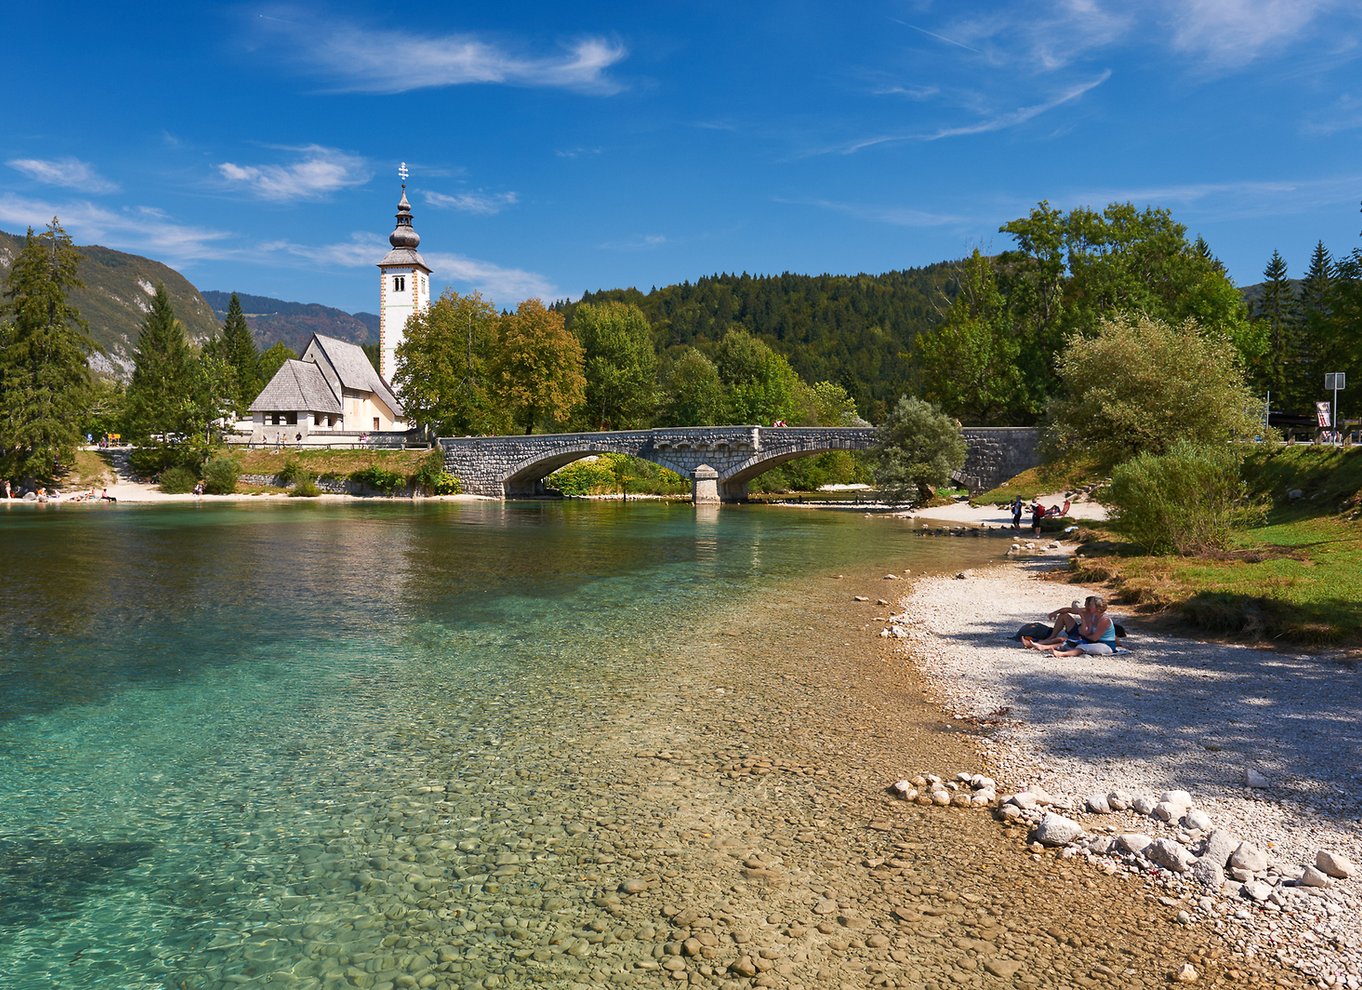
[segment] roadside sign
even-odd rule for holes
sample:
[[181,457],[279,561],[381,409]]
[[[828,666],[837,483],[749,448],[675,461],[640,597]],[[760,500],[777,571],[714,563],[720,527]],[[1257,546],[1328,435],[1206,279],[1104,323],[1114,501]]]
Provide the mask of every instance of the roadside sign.
[[1331,404],[1327,401],[1316,402],[1318,425],[1321,429],[1329,429],[1331,426]]
[[1325,384],[1324,386],[1326,391],[1340,391],[1345,389],[1346,385],[1346,373],[1343,372],[1325,373]]

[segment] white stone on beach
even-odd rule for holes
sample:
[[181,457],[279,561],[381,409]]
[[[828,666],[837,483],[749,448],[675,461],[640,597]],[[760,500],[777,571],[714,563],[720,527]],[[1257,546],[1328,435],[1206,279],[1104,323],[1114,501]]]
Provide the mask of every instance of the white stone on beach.
[[991,790],[981,790],[973,793],[970,799],[970,803],[976,807],[989,807],[996,799],[996,794]]
[[1255,901],[1262,902],[1267,900],[1273,892],[1272,886],[1262,881],[1254,881],[1246,882],[1243,887],[1243,891],[1246,896]]
[[1322,850],[1317,853],[1315,866],[1327,876],[1340,879],[1351,877],[1357,871],[1347,856],[1341,853],[1328,850]]
[[1035,795],[1027,791],[1022,791],[1007,798],[1006,803],[1023,810],[1029,810],[1038,807],[1039,803],[1036,799]]
[[1063,816],[1052,812],[1046,813],[1034,831],[1033,840],[1049,847],[1063,846],[1078,839],[1084,835],[1084,830],[1080,824]]
[[898,798],[905,800],[912,800],[916,798],[918,792],[911,781],[905,779],[898,781],[892,785],[892,790]]
[[1226,829],[1216,829],[1207,838],[1203,852],[1192,870],[1194,876],[1209,890],[1218,891],[1225,883],[1225,869],[1230,857],[1240,844],[1240,840]]
[[1175,805],[1185,810],[1193,806],[1193,800],[1191,795],[1187,790],[1168,790],[1159,795],[1158,801]]
[[1130,808],[1139,814],[1148,815],[1153,811],[1156,803],[1153,799],[1145,795],[1140,795],[1133,798],[1130,804]]
[[1124,811],[1130,808],[1134,798],[1127,792],[1119,790],[1112,790],[1106,796],[1107,804],[1112,811]]
[[993,778],[976,774],[970,779],[971,786],[977,790],[987,790],[996,791],[997,787],[996,781]]
[[1153,841],[1150,836],[1140,833],[1124,833],[1116,837],[1116,844],[1125,851],[1132,854],[1141,854]]
[[1266,776],[1251,768],[1247,768],[1244,772],[1244,783],[1248,788],[1262,789],[1267,788],[1271,782]]
[[855,595],[852,600],[855,602],[868,602],[869,598],[866,596],[859,595]]
[[1144,856],[1156,865],[1176,873],[1186,872],[1195,859],[1186,848],[1174,840],[1166,838],[1153,840],[1143,851]]
[[1157,820],[1165,822],[1174,822],[1182,815],[1183,808],[1173,803],[1166,801],[1161,801],[1152,808],[1151,816]]
[[1331,886],[1332,882],[1323,872],[1315,867],[1306,865],[1298,881],[1298,886],[1310,888],[1325,888]]
[[1211,829],[1212,825],[1212,821],[1207,813],[1199,809],[1191,809],[1182,817],[1182,824],[1184,828],[1200,831],[1207,831]]
[[1112,810],[1110,806],[1106,795],[1101,793],[1094,793],[1086,796],[1084,800],[1084,804],[1087,811],[1098,814],[1108,814]]
[[1232,855],[1229,862],[1231,868],[1252,873],[1260,873],[1267,869],[1268,863],[1267,855],[1264,851],[1249,843],[1245,842],[1239,845]]
[[951,794],[944,790],[937,790],[931,793],[932,803],[937,806],[948,806],[951,802]]
[[1182,967],[1177,971],[1174,978],[1178,982],[1188,983],[1197,981],[1199,977],[1196,968],[1190,963],[1184,963]]

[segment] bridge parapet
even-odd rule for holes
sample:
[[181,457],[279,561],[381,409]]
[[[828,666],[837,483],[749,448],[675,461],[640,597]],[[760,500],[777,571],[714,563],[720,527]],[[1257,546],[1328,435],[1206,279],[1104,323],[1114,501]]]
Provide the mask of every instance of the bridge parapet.
[[[499,497],[531,495],[544,491],[543,479],[563,465],[592,454],[619,453],[640,457],[670,469],[692,481],[696,498],[742,499],[752,478],[785,461],[830,451],[871,449],[878,435],[873,427],[765,427],[741,426],[663,428],[648,430],[488,437],[441,438],[445,470],[459,477],[466,492]],[[967,462],[957,477],[973,490],[985,489],[1036,463],[1036,430],[1024,428],[963,428],[968,447]]]

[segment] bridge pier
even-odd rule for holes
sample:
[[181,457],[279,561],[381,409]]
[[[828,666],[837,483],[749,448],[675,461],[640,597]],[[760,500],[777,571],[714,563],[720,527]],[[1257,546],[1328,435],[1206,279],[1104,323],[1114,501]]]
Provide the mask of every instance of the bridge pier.
[[701,464],[692,471],[692,502],[697,505],[714,504],[720,503],[719,487],[718,482],[719,474],[714,468],[706,464]]

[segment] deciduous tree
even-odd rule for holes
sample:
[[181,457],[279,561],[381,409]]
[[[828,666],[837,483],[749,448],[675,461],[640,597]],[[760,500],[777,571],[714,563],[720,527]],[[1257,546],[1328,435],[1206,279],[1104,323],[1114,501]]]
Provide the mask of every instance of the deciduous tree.
[[584,399],[583,351],[580,343],[566,328],[561,313],[548,311],[540,300],[532,299],[521,303],[515,312],[502,317],[496,352],[489,365],[492,392],[514,421],[530,434],[539,423],[557,423],[567,420]]
[[397,368],[393,383],[401,394],[407,418],[445,436],[498,433],[507,429],[510,421],[492,394],[490,364],[497,347],[498,317],[493,305],[476,292],[466,297],[449,288],[427,310],[414,314],[406,323],[405,338],[396,353]]
[[929,498],[933,487],[943,484],[965,463],[966,446],[957,423],[933,405],[917,397],[903,396],[879,429],[877,445],[873,453],[873,471],[878,485],[891,497],[897,500],[915,498],[920,504]]
[[764,424],[794,417],[797,411],[794,402],[796,384],[799,380],[789,362],[763,341],[739,327],[732,327],[724,336],[717,349],[715,364],[726,393],[727,415],[731,423]]
[[589,429],[638,429],[651,423],[657,404],[657,356],[649,323],[638,306],[615,301],[607,301],[599,304],[582,304],[574,309],[570,328],[582,344],[585,356],[586,397],[583,412]]
[[6,281],[4,306],[0,318],[0,474],[16,481],[23,478],[50,480],[61,467],[72,465],[89,401],[91,379],[86,361],[93,347],[79,312],[68,300],[69,291],[81,286],[76,274],[80,256],[56,218],[39,236],[29,227],[23,247],[13,261]]
[[1144,315],[1106,320],[1093,337],[1072,336],[1059,361],[1059,378],[1063,390],[1050,405],[1043,449],[1049,460],[1073,455],[1092,459],[1107,468],[1147,451],[1160,455],[1181,439],[1203,444],[1219,444],[1250,437],[1261,430],[1260,405],[1246,386],[1235,347],[1222,336],[1206,333],[1191,320],[1175,326]]
[[671,364],[666,375],[666,394],[663,414],[668,426],[707,426],[721,424],[725,404],[723,387],[716,366],[704,354],[694,348],[687,348]]

